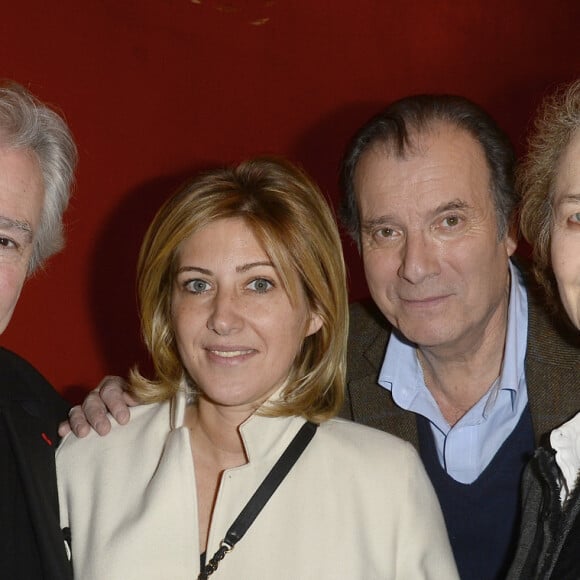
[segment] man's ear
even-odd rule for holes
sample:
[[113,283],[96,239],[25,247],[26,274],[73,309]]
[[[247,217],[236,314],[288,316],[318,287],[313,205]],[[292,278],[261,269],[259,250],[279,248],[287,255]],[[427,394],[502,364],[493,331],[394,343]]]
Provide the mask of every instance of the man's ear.
[[519,232],[518,231],[518,224],[517,220],[513,220],[506,234],[505,239],[505,245],[508,257],[512,256],[516,250],[518,245]]

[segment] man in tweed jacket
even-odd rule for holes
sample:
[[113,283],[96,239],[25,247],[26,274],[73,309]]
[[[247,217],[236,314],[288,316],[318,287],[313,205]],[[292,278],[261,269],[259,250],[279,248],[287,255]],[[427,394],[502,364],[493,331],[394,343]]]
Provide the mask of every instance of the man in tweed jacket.
[[519,489],[523,467],[542,436],[580,410],[578,383],[580,352],[573,334],[566,336],[545,311],[527,274],[510,259],[517,245],[512,219],[517,202],[513,182],[514,153],[507,137],[481,108],[460,96],[420,95],[396,101],[364,125],[355,135],[345,155],[342,168],[342,219],[360,250],[373,303],[352,305],[344,416],[408,440],[418,448],[441,503],[461,577],[470,580],[503,578],[513,555],[519,519]]
[[[529,319],[525,368],[528,393],[536,447],[555,428],[563,423],[580,410],[580,351],[577,343],[567,330],[559,327],[546,311],[539,289],[535,287],[534,282],[528,276],[529,283]],[[389,391],[379,387],[378,379],[392,327],[371,300],[352,304],[350,310],[350,328],[348,348],[347,379],[347,392],[341,415],[349,419],[393,434],[412,443],[415,447],[419,447],[415,414],[402,409],[395,404]]]

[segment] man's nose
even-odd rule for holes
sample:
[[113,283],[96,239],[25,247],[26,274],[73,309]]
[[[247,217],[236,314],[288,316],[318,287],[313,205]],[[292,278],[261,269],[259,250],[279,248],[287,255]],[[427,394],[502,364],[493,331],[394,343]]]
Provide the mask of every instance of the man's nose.
[[439,254],[436,242],[432,240],[422,232],[416,232],[414,233],[408,233],[401,251],[401,262],[398,271],[399,276],[411,283],[416,284],[439,273]]

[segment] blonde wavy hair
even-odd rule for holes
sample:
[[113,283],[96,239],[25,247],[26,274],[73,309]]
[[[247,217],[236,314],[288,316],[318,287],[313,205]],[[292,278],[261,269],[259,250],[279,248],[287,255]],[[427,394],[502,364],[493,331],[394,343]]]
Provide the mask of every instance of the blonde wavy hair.
[[285,289],[292,302],[304,291],[311,311],[318,314],[323,321],[321,330],[306,338],[283,386],[280,399],[261,408],[260,413],[272,416],[300,415],[317,422],[325,420],[337,414],[342,404],[344,391],[346,342],[348,330],[348,305],[345,268],[339,234],[332,212],[318,188],[305,173],[287,161],[273,158],[257,158],[232,167],[213,170],[195,178],[162,206],[147,231],[139,256],[137,279],[143,337],[152,359],[157,379],[149,381],[134,368],[131,378],[131,391],[141,402],[159,402],[171,398],[185,381],[196,389],[179,356],[171,316],[172,296],[181,244],[196,231],[219,219],[241,218],[250,226],[278,271]]
[[533,246],[534,272],[537,279],[545,289],[552,307],[556,309],[559,303],[557,299],[558,294],[556,281],[552,270],[550,251],[554,216],[553,211],[554,185],[557,174],[559,162],[566,148],[580,127],[580,78],[570,84],[562,86],[544,100],[537,114],[528,143],[528,152],[517,171],[517,185],[521,198],[520,228],[525,238]]

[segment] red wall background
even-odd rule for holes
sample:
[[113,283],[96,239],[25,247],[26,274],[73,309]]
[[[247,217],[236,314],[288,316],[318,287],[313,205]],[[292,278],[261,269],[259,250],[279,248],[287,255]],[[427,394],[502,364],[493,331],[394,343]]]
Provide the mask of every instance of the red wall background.
[[[74,199],[67,215],[68,248],[27,284],[12,323],[0,342],[31,360],[73,402],[108,373],[125,373],[132,362],[145,360],[139,336],[133,286],[136,255],[143,234],[157,207],[175,186],[198,169],[263,153],[280,153],[303,165],[315,177],[334,204],[338,198],[337,167],[347,139],[358,126],[389,101],[412,92],[450,92],[463,94],[482,104],[501,122],[521,152],[526,126],[540,98],[556,84],[580,75],[580,3],[576,0],[556,0],[550,3],[525,0],[356,0],[213,0],[32,0],[4,5],[0,26],[0,76],[15,79],[63,111],[78,141],[80,162]],[[345,241],[353,300],[367,295],[355,250]]]

